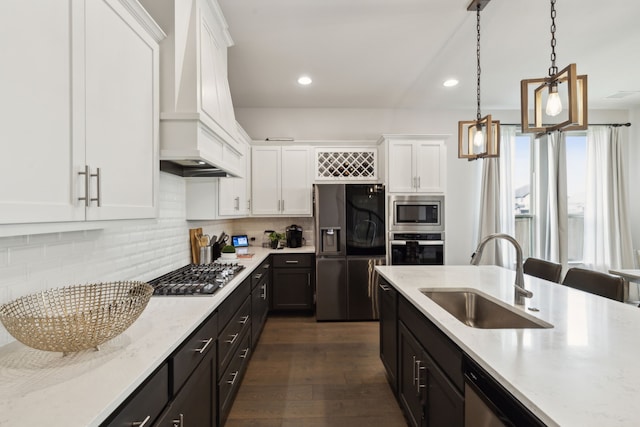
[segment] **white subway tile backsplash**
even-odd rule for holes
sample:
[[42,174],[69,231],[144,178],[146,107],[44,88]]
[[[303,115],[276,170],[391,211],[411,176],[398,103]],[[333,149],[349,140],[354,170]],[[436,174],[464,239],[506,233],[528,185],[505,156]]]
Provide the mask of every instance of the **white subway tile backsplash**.
[[[0,238],[0,304],[10,301],[18,297],[50,288],[81,284],[121,280],[149,280],[190,263],[189,228],[202,227],[206,233],[219,235],[223,230],[230,235],[243,233],[256,238],[255,244],[260,246],[264,229],[275,229],[279,231],[294,223],[303,227],[308,245],[313,237],[313,218],[256,218],[194,222],[186,221],[186,185],[184,179],[161,172],[159,196],[159,219],[121,223],[115,222],[105,229]],[[0,327],[0,346],[13,341],[4,328]]]

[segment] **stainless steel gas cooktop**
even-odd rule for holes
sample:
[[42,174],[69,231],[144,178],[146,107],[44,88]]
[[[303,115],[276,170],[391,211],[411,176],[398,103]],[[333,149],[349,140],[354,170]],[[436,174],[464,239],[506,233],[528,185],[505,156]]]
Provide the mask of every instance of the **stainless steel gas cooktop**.
[[209,295],[213,294],[226,284],[230,280],[245,267],[237,262],[217,262],[202,265],[190,264],[154,279],[149,282],[154,288],[154,295],[165,295],[169,296],[184,295]]

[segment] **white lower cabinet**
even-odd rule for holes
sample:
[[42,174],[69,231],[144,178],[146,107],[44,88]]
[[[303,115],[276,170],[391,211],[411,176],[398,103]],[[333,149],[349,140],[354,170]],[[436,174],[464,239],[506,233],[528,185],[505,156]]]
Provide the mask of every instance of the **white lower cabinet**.
[[2,5],[7,12],[0,14],[0,25],[13,36],[0,40],[0,49],[3,53],[3,65],[0,70],[0,91],[3,95],[0,113],[4,118],[0,136],[0,224],[143,218],[156,217],[158,168],[158,42],[164,35],[135,0],[99,0],[83,2],[51,0],[34,3],[9,0]]
[[254,146],[252,150],[251,185],[251,211],[253,215],[275,216],[286,215],[304,216],[312,214],[311,183],[311,148],[304,146]]

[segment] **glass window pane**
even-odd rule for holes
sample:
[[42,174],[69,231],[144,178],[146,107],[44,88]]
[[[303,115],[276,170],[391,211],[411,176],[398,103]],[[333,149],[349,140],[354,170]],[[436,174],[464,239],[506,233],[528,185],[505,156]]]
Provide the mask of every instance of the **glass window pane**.
[[587,164],[587,147],[585,134],[566,135],[567,190],[568,216],[568,261],[574,263],[583,261],[584,221],[584,209],[586,198]]

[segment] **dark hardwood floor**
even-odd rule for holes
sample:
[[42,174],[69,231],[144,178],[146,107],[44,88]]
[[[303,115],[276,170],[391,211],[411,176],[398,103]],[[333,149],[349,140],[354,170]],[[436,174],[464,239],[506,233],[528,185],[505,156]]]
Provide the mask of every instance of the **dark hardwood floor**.
[[379,322],[316,322],[314,317],[282,315],[270,316],[252,358],[225,426],[230,427],[246,426],[267,427],[351,427],[355,426],[406,427],[406,423],[399,407],[388,385],[379,356]]

